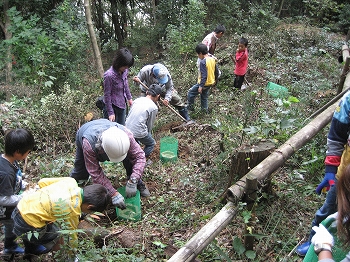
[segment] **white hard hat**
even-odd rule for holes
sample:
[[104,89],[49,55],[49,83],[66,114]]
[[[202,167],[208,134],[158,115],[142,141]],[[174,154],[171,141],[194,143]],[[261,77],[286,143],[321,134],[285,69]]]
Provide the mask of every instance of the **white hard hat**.
[[128,136],[124,131],[115,126],[109,128],[103,132],[101,138],[102,142],[102,146],[110,161],[113,162],[120,162],[125,159],[126,156],[130,146],[130,141]]

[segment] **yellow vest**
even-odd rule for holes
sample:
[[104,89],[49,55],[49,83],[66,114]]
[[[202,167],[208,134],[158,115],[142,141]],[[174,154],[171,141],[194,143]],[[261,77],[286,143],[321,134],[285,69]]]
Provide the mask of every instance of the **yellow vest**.
[[[210,57],[206,57],[205,60],[206,61],[207,77],[205,84],[205,86],[210,86],[214,84],[215,82],[215,71],[216,61],[214,58]],[[201,75],[200,71],[199,70],[198,79],[198,84],[200,84],[202,76]]]

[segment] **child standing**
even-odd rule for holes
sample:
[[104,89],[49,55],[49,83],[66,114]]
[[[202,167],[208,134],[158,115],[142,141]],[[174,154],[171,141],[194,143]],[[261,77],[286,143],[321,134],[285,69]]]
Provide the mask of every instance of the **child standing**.
[[4,145],[5,149],[4,154],[1,155],[0,160],[0,220],[4,227],[4,248],[3,255],[21,254],[24,253],[24,249],[19,246],[15,241],[17,236],[12,232],[14,225],[11,215],[16,206],[22,197],[22,195],[18,195],[22,187],[22,174],[17,162],[25,159],[31,150],[33,150],[35,143],[33,135],[25,129],[20,128],[8,131],[5,135]]
[[238,89],[244,89],[245,87],[243,84],[248,65],[248,51],[247,47],[248,45],[248,41],[247,39],[243,37],[239,39],[238,49],[237,47],[235,58],[231,54],[231,58],[235,63],[234,76],[235,74],[234,83],[234,87]]
[[217,80],[218,76],[218,69],[216,64],[216,60],[212,57],[209,56],[207,46],[201,43],[196,46],[196,52],[198,55],[199,60],[200,58],[199,64],[199,68],[198,79],[197,83],[188,90],[188,109],[193,111],[194,107],[194,101],[196,96],[200,93],[201,99],[201,109],[207,113],[208,113],[208,98],[210,87],[214,86]]

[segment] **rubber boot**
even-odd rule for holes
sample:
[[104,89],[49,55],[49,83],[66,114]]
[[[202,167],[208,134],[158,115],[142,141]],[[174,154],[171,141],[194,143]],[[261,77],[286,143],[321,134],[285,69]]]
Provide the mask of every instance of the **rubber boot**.
[[39,255],[44,254],[49,252],[51,250],[46,249],[46,247],[42,245],[38,244],[32,243],[26,240],[23,240],[25,247],[25,253],[28,254]]
[[191,120],[190,119],[190,118],[188,114],[187,108],[183,108],[179,110],[179,114],[187,121]]
[[15,241],[15,238],[5,238],[4,243],[4,249],[3,253],[4,255],[17,254],[22,254],[24,253],[24,249],[19,246],[18,245]]
[[295,251],[299,256],[304,257],[308,251],[309,248],[311,244],[311,242],[307,241],[309,242],[306,242],[298,246]]

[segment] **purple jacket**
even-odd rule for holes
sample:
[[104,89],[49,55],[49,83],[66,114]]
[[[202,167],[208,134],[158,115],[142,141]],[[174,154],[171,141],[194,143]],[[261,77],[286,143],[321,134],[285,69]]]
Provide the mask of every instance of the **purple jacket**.
[[128,68],[121,74],[114,70],[112,66],[104,73],[104,101],[106,105],[106,109],[109,116],[114,114],[113,107],[112,109],[112,104],[122,109],[126,109],[126,101],[132,99],[130,91],[127,76],[128,78]]

